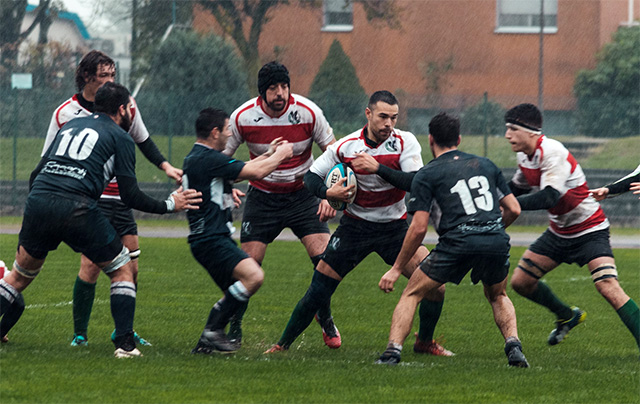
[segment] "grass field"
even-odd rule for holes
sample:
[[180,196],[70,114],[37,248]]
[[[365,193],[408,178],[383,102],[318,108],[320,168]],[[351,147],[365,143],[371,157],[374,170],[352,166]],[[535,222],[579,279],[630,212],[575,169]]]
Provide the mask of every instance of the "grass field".
[[[627,138],[611,139],[598,149],[598,151],[587,158],[581,158],[579,161],[583,169],[606,169],[633,170],[640,160],[640,150],[637,146],[640,141],[640,136]],[[40,153],[44,140],[40,138],[24,138],[17,141],[16,148],[18,158],[16,164],[16,180],[27,180],[40,159]],[[165,156],[177,167],[181,167],[184,158],[193,146],[195,137],[173,137],[170,144],[168,136],[153,135],[154,141]],[[511,151],[509,143],[501,136],[493,136],[488,138],[487,155],[499,168],[515,168],[516,164],[515,154]],[[0,138],[0,180],[13,180],[13,138]],[[147,161],[137,148],[137,163],[136,171],[139,182],[163,182],[168,181],[164,174]],[[460,149],[466,152],[484,156],[484,140],[482,136],[463,136]],[[425,163],[431,160],[427,135],[419,135],[418,139],[422,146],[422,155]],[[245,161],[249,159],[248,149],[242,144],[236,155],[237,158]],[[554,137],[561,141],[576,140],[571,137]],[[315,155],[319,155],[319,149],[315,145],[314,150]]]
[[[448,285],[447,298],[436,334],[445,336],[445,346],[458,354],[452,358],[421,356],[411,352],[412,338],[406,341],[402,364],[392,368],[372,364],[386,344],[391,315],[405,281],[401,280],[395,293],[385,295],[377,289],[377,281],[388,267],[376,256],[371,256],[343,281],[333,298],[333,312],[343,337],[343,346],[334,352],[323,345],[319,327],[313,323],[288,352],[269,356],[261,354],[279,338],[293,308],[306,289],[312,275],[311,266],[299,242],[276,242],[269,248],[264,264],[266,278],[264,286],[252,300],[244,324],[245,336],[243,347],[235,356],[196,356],[190,355],[211,307],[222,294],[195,262],[184,239],[143,239],[135,329],[155,345],[141,348],[145,357],[131,360],[115,360],[109,336],[114,326],[109,312],[108,281],[103,275],[99,282],[89,333],[89,347],[69,347],[72,328],[70,300],[80,258],[65,246],[50,254],[42,274],[25,293],[27,307],[23,318],[10,334],[11,342],[0,347],[0,403],[170,403],[234,402],[311,403],[316,402],[357,403],[418,402],[427,403],[640,403],[640,365],[635,341],[608,304],[596,293],[586,269],[563,265],[546,278],[563,299],[588,311],[587,321],[572,332],[566,342],[551,348],[545,342],[554,321],[551,314],[511,292],[518,316],[520,334],[531,369],[514,369],[507,367],[502,341],[479,285],[472,286],[466,277],[460,286]],[[640,301],[639,250],[615,250],[622,286],[636,301]],[[16,235],[0,235],[0,259],[11,262],[17,240]],[[515,247],[511,252],[515,262],[525,249]]]

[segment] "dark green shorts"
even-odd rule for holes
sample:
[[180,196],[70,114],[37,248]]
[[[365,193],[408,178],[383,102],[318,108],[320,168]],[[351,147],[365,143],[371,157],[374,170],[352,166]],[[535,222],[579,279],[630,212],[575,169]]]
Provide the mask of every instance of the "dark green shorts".
[[237,280],[233,278],[233,271],[238,264],[243,260],[250,257],[244,251],[239,248],[234,240],[227,235],[219,235],[195,242],[190,244],[191,250],[194,257],[207,271],[217,285],[224,291]]
[[501,282],[507,277],[510,265],[508,253],[498,254],[472,253],[468,254],[454,253],[439,250],[437,245],[424,260],[420,263],[420,269],[428,276],[432,279],[442,283],[453,282],[451,283],[459,284],[468,272],[471,271],[471,280],[475,284],[481,281],[486,285],[493,285]]
[[98,208],[96,201],[88,199],[83,200],[48,194],[30,194],[26,203],[22,226],[19,237],[19,244],[23,246],[30,255],[39,259],[44,259],[50,251],[55,250],[62,241],[70,246],[74,251],[82,253],[95,263],[112,261],[122,250],[123,246],[113,227]]

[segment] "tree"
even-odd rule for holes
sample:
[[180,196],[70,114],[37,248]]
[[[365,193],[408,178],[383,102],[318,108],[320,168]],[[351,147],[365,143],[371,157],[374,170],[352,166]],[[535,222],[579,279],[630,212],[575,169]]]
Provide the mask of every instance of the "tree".
[[26,8],[28,4],[28,0],[0,0],[0,34],[0,88],[4,89],[9,88],[11,73],[17,65],[19,46],[26,38],[45,18],[53,0],[40,0],[38,5],[34,12],[35,16],[34,20],[30,26],[22,32],[21,27],[26,12]]
[[190,27],[195,0],[164,1],[150,0],[127,0],[130,12],[127,16],[132,16],[132,39],[131,44],[132,66],[131,77],[135,80],[148,73],[150,68],[149,64],[167,29],[172,24],[176,24],[172,29]]
[[453,68],[453,57],[451,54],[447,59],[440,62],[436,61],[432,61],[426,62],[421,65],[421,69],[423,73],[423,78],[426,82],[426,102],[434,106],[438,106],[440,104],[443,88],[448,84],[446,76]]
[[604,46],[597,56],[598,65],[592,70],[582,70],[577,74],[574,90],[578,102],[577,119],[578,126],[585,135],[597,137],[621,137],[640,135],[640,25],[630,27],[620,27],[614,35],[612,42]]
[[[261,66],[258,50],[259,41],[263,28],[269,21],[274,10],[281,5],[291,4],[289,0],[198,0],[198,4],[211,13],[222,29],[234,42],[244,62],[248,75],[248,85],[252,92],[256,91],[257,74]],[[390,27],[399,28],[399,9],[396,5],[394,0],[346,0],[362,4],[364,8],[368,21],[382,21]],[[297,0],[301,6],[318,7],[322,4],[322,0]]]
[[334,40],[325,59],[322,64],[311,86],[309,96],[322,108],[325,115],[335,131],[342,133],[349,133],[364,125],[362,112],[367,101],[367,96],[357,77],[355,69],[349,58],[345,53],[339,41]]
[[464,110],[461,119],[461,133],[472,135],[489,135],[502,134],[504,131],[504,116],[506,111],[504,107],[497,103],[489,101],[485,98],[484,100]]
[[209,106],[225,110],[229,113],[249,97],[249,93],[246,87],[246,78],[242,63],[234,51],[233,46],[227,43],[219,37],[212,35],[201,36],[191,31],[176,31],[155,52],[145,86],[137,98],[138,103],[144,106],[145,121],[152,133],[193,135],[193,124],[200,110]]

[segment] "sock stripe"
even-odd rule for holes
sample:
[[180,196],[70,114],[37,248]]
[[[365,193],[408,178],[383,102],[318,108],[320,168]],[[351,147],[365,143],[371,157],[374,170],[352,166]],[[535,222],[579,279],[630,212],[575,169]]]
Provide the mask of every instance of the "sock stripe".
[[129,282],[123,281],[121,282],[113,282],[110,289],[111,295],[122,295],[129,296],[135,298],[136,296],[136,288],[134,282]]
[[0,296],[4,298],[11,304],[13,304],[19,293],[18,292],[14,287],[2,279],[0,279]]

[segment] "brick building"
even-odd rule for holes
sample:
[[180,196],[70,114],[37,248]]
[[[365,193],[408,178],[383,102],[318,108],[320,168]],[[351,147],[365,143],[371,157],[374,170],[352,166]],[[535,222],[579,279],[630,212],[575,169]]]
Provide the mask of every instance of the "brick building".
[[[305,7],[294,1],[270,10],[270,20],[264,27],[259,44],[259,52],[263,62],[276,58],[290,68],[293,91],[307,95],[313,80],[333,41],[338,40],[353,63],[360,81],[367,94],[379,89],[387,89],[401,94],[408,111],[430,108],[461,110],[480,101],[486,91],[490,100],[508,107],[518,102],[538,102],[540,0],[395,0],[400,12],[401,29],[391,29],[382,21],[368,22],[362,5],[341,0],[322,0],[322,7]],[[544,113],[561,128],[569,132],[571,110],[576,106],[572,91],[576,73],[582,69],[595,67],[595,54],[620,26],[629,23],[629,12],[636,20],[640,15],[640,0],[544,0]],[[214,19],[206,13],[196,12],[193,24],[196,30],[220,32]],[[429,79],[437,81],[441,90],[433,91],[428,85]],[[431,64],[431,73],[425,72]]]

